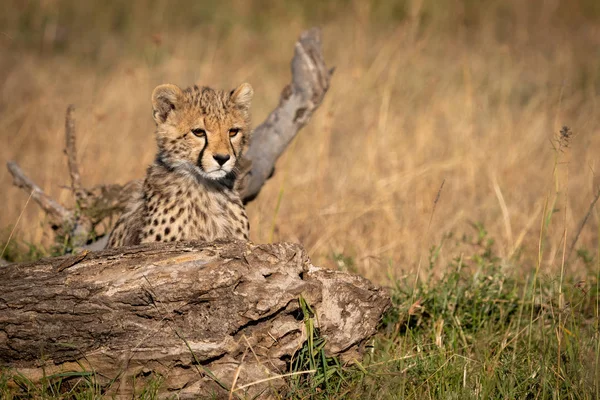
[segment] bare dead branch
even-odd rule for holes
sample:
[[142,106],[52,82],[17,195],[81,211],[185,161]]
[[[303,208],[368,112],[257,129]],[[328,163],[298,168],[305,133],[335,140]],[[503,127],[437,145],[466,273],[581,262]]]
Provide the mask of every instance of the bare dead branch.
[[313,28],[302,33],[299,40],[295,45],[295,53],[291,64],[292,76],[292,81],[282,92],[279,105],[262,124],[255,129],[249,150],[245,156],[252,162],[251,169],[241,185],[241,197],[247,202],[255,198],[268,178],[272,175],[276,161],[299,131],[307,123],[314,112],[320,105],[329,87],[332,71],[327,68],[322,54],[320,29]]
[[82,188],[81,180],[77,158],[76,137],[76,133],[74,113],[75,109],[74,105],[69,105],[66,112],[65,123],[65,133],[66,141],[65,154],[67,155],[69,172],[70,174],[72,191],[77,201],[81,201],[85,197],[85,193]]
[[9,160],[7,167],[13,178],[13,184],[23,189],[28,193],[33,193],[32,197],[45,212],[56,222],[60,222],[70,220],[73,214],[43,192],[44,191],[29,178],[25,174],[17,164],[17,163]]

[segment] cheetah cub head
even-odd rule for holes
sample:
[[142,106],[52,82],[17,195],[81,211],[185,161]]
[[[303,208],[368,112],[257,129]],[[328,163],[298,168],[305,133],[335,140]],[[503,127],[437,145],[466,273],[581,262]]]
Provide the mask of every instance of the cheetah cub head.
[[158,161],[171,168],[210,180],[219,180],[234,176],[236,167],[249,142],[250,130],[250,105],[254,90],[248,83],[244,83],[232,91],[219,91],[206,87],[193,87],[182,90],[177,85],[166,84],[156,87],[152,93],[153,116],[157,125],[156,136],[158,147]]

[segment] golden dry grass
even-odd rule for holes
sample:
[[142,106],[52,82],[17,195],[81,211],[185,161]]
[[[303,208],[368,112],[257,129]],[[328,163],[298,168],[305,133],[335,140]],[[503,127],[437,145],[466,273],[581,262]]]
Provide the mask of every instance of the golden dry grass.
[[[254,242],[293,240],[304,244],[317,264],[334,266],[332,255],[341,253],[353,257],[359,273],[383,283],[390,272],[397,276],[414,271],[421,257],[448,232],[466,233],[470,222],[481,221],[496,241],[500,254],[509,258],[520,250],[525,260],[536,261],[543,206],[547,196],[555,197],[553,138],[564,123],[576,134],[569,149],[562,154],[559,166],[558,221],[565,219],[569,243],[599,184],[600,114],[597,109],[600,91],[600,29],[595,1],[534,1],[528,6],[519,1],[490,1],[485,8],[468,1],[426,1],[376,2],[372,7],[361,1],[290,4],[261,1],[228,0],[212,7],[198,3],[135,0],[127,3],[109,2],[104,5],[76,1],[10,2],[0,20],[0,127],[0,161],[16,160],[52,197],[69,202],[68,177],[63,151],[64,112],[69,102],[77,105],[78,136],[83,179],[86,185],[127,181],[142,177],[155,152],[149,97],[154,86],[167,81],[185,86],[195,83],[231,88],[245,80],[255,86],[254,121],[258,125],[278,102],[279,92],[289,80],[289,63],[298,33],[315,23],[322,26],[326,61],[336,68],[332,86],[321,108],[278,163],[276,173],[249,208]],[[13,187],[5,167],[0,168],[0,185],[3,189],[0,228],[14,224],[29,196]],[[17,228],[17,236],[31,242],[48,244],[52,238],[44,222],[44,215],[31,202]],[[559,222],[546,240],[542,271],[554,271],[560,265],[562,226]],[[594,214],[581,234],[579,245],[594,250],[598,241],[598,213]],[[434,200],[443,181],[444,185],[429,229]],[[583,264],[574,263],[568,274],[577,274]]]

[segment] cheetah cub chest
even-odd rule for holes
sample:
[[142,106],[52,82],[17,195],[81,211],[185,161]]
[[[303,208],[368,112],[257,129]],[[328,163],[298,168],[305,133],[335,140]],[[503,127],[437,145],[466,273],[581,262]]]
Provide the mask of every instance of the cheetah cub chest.
[[154,163],[148,168],[145,180],[117,222],[109,237],[108,248],[151,242],[194,240],[212,241],[221,238],[248,240],[249,222],[235,185],[237,169],[242,156],[248,145],[250,133],[250,104],[253,93],[251,86],[246,83],[230,92],[195,86],[184,90],[169,84],[157,86],[152,95],[153,115],[157,125],[156,136],[158,150]]

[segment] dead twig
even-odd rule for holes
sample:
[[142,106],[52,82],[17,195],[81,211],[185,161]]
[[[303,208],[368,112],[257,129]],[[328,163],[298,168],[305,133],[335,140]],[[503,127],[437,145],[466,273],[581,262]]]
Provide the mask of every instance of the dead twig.
[[32,193],[32,198],[50,217],[58,223],[62,223],[62,221],[70,220],[72,215],[68,210],[51,198],[37,185],[29,178],[25,174],[15,162],[10,161],[7,163],[7,167],[13,178],[13,184],[18,187],[23,189],[27,192]]
[[77,158],[76,137],[76,133],[74,113],[75,109],[74,105],[69,105],[66,112],[65,123],[65,133],[66,141],[65,154],[67,155],[68,165],[71,181],[71,187],[73,194],[78,202],[81,202],[86,197],[85,192],[82,187],[81,180]]
[[89,250],[84,250],[79,254],[75,256],[69,258],[60,264],[57,268],[57,272],[61,272],[68,268],[69,268],[84,260],[87,255],[89,254]]

